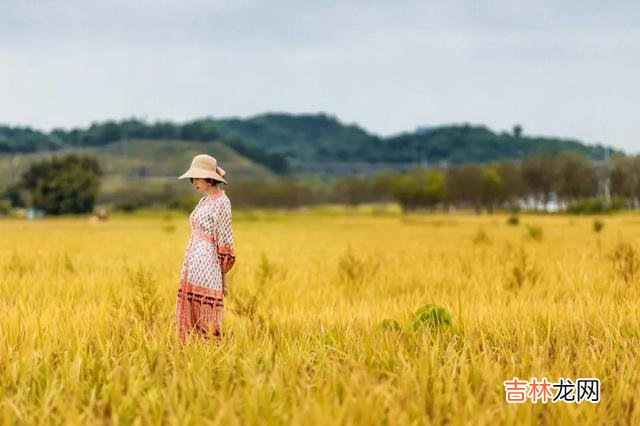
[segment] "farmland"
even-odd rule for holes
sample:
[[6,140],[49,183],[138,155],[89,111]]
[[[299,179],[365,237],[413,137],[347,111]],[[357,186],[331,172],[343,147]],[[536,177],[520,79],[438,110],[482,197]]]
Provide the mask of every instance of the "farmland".
[[[218,345],[195,341],[183,348],[178,345],[173,322],[179,271],[189,233],[186,214],[141,212],[134,215],[115,215],[105,222],[69,217],[29,221],[14,219],[0,220],[0,417],[9,424],[51,422],[61,423],[248,424],[417,424],[511,424],[640,423],[640,336],[639,215],[621,214],[604,217],[596,232],[593,218],[562,215],[521,215],[518,224],[508,225],[507,215],[428,214],[402,215],[394,211],[346,211],[326,209],[291,213],[233,212],[237,262],[229,276],[230,295],[225,301],[225,335]],[[507,404],[503,381],[512,379],[596,377],[601,381],[601,402]],[[428,304],[440,305],[450,316],[450,322],[420,322],[413,312]]]

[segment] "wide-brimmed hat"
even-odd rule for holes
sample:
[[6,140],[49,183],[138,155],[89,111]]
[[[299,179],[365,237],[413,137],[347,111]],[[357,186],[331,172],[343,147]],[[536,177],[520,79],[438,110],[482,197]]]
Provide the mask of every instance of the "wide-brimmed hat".
[[227,184],[226,180],[224,178],[225,170],[218,166],[217,161],[214,157],[204,154],[194,156],[189,169],[179,177],[179,179],[188,178],[211,178]]

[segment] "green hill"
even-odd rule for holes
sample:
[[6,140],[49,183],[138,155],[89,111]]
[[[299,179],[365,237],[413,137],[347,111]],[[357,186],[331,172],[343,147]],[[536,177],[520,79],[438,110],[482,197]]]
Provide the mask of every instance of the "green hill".
[[244,119],[216,119],[216,126],[226,134],[234,136],[268,152],[282,153],[297,162],[308,162],[409,163],[449,164],[478,163],[501,159],[515,159],[534,154],[555,154],[566,151],[579,152],[595,160],[602,160],[605,155],[605,147],[598,145],[587,145],[577,140],[548,137],[525,136],[518,132],[508,133],[496,133],[484,126],[458,125],[441,126],[413,132],[407,132],[384,138],[370,133],[355,125],[342,123],[334,117],[322,114],[308,115],[266,114]]
[[202,153],[208,153],[215,156],[230,175],[255,178],[262,178],[274,175],[267,168],[248,159],[224,144],[219,142],[210,143],[186,141],[138,140],[129,140],[116,142],[101,147],[81,148],[70,148],[61,150],[9,155],[0,155],[0,179],[4,182],[11,181],[33,162],[46,157],[71,153],[81,153],[94,155],[99,161],[107,177],[154,178],[175,178],[187,169],[193,156]]
[[155,140],[130,140],[111,143],[103,146],[86,148],[68,148],[62,150],[0,155],[0,192],[18,181],[19,176],[32,163],[47,157],[62,155],[74,152],[95,155],[104,171],[99,198],[99,203],[116,203],[126,201],[160,200],[174,197],[180,194],[190,194],[189,182],[176,179],[188,168],[194,155],[207,153],[215,156],[228,174],[235,180],[243,178],[264,179],[271,178],[275,174],[264,166],[256,163],[221,142],[210,142]]
[[[381,151],[385,157],[369,157],[373,161],[384,158],[388,161],[397,162],[425,161],[432,164],[437,163],[457,164],[468,163],[482,163],[495,160],[510,159],[517,159],[536,154],[557,154],[561,152],[577,152],[596,160],[604,160],[606,147],[599,145],[587,145],[577,140],[557,138],[518,135],[517,133],[496,133],[484,126],[459,125],[438,127],[419,132],[405,133],[385,139],[383,143],[384,147]],[[613,150],[609,152],[619,152]]]
[[266,114],[246,119],[216,119],[216,126],[225,134],[238,138],[267,151],[283,154],[292,159],[304,162],[325,161],[365,161],[369,153],[377,153],[382,146],[382,139],[353,124],[344,124],[337,119],[323,114],[309,115]]
[[[57,129],[47,133],[27,128],[13,128],[0,125],[0,151],[9,154],[76,149],[92,150],[107,159],[114,172],[122,176],[170,175],[195,152],[211,146],[211,141],[216,141],[215,150],[239,156],[230,166],[243,174],[250,175],[258,170],[278,174],[314,172],[340,174],[380,169],[380,164],[396,168],[419,163],[428,165],[478,163],[504,159],[518,159],[534,154],[555,154],[567,151],[579,152],[595,160],[603,160],[607,148],[600,145],[588,145],[573,139],[524,135],[518,127],[512,132],[497,133],[484,126],[464,124],[425,128],[388,137],[382,137],[368,132],[357,125],[343,123],[335,117],[324,114],[303,114],[269,113],[246,118],[205,118],[183,123],[161,122],[149,123],[135,119],[97,123],[83,129]],[[146,164],[146,157],[156,159],[154,164]],[[242,169],[244,163],[249,169]],[[611,154],[620,151],[610,150]]]
[[47,134],[27,127],[19,128],[0,126],[0,154],[30,153],[35,152],[57,150],[67,150],[73,148],[93,148],[106,146],[121,141],[125,143],[137,140],[157,140],[172,141],[209,142],[216,141],[230,148],[255,163],[263,165],[276,173],[284,173],[288,172],[286,159],[280,154],[267,152],[256,146],[247,144],[241,140],[221,133],[212,119],[208,118],[180,124],[176,124],[169,122],[156,122],[151,124],[135,119],[120,121],[108,121],[101,123],[94,123],[87,128],[66,130],[62,129],[56,129]]
[[94,154],[105,168],[105,172],[110,175],[137,177],[164,177],[175,178],[186,170],[194,156],[203,153],[207,153],[216,157],[225,170],[232,176],[259,178],[274,175],[264,166],[254,162],[223,143],[219,142],[171,141],[155,140],[130,140],[115,142],[104,146],[84,149],[85,152]]

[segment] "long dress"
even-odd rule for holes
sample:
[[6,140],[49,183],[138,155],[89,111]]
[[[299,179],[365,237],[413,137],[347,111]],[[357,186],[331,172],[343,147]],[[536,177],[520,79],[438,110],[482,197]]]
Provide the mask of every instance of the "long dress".
[[175,321],[180,343],[185,343],[189,334],[197,334],[208,340],[213,336],[220,337],[222,333],[224,298],[222,280],[222,273],[229,271],[235,262],[235,258],[231,218],[231,203],[224,190],[220,190],[216,195],[208,194],[202,197],[190,215],[191,233],[181,269],[175,316]]

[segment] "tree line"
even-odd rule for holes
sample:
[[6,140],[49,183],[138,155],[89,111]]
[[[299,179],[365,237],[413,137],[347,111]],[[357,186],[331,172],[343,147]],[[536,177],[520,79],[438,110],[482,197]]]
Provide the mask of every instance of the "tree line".
[[405,173],[384,171],[374,177],[348,177],[336,179],[330,183],[297,180],[277,181],[269,183],[261,182],[259,191],[255,189],[255,183],[250,181],[234,182],[229,191],[237,205],[268,207],[292,207],[301,205],[330,202],[351,205],[390,201],[398,202],[404,211],[462,208],[469,208],[478,213],[520,209],[524,200],[534,210],[542,210],[554,199],[562,210],[577,212],[592,212],[623,208],[638,208],[640,197],[640,157],[617,156],[608,162],[596,162],[580,153],[563,153],[556,155],[539,155],[529,156],[521,160],[507,160],[478,164],[426,168],[416,167]]
[[[469,208],[476,212],[520,209],[522,200],[530,200],[534,209],[543,209],[552,198],[558,201],[560,209],[575,212],[595,212],[619,208],[638,208],[640,204],[640,157],[616,157],[608,162],[595,162],[581,154],[563,153],[555,156],[547,155],[530,156],[518,161],[500,161],[483,164],[428,168],[417,167],[405,173],[382,171],[374,177],[355,176],[330,179],[284,178],[257,181],[253,179],[233,179],[225,189],[236,207],[289,208],[325,203],[339,203],[353,206],[365,203],[398,202],[404,211]],[[0,202],[13,207],[38,207],[51,214],[78,213],[90,212],[101,196],[99,192],[102,171],[96,160],[86,156],[68,155],[33,164],[22,176],[19,182],[0,195]],[[150,190],[142,182],[119,194],[112,194],[102,200],[117,209],[130,211],[149,206],[190,210],[197,195],[185,186],[176,186],[176,181]]]

